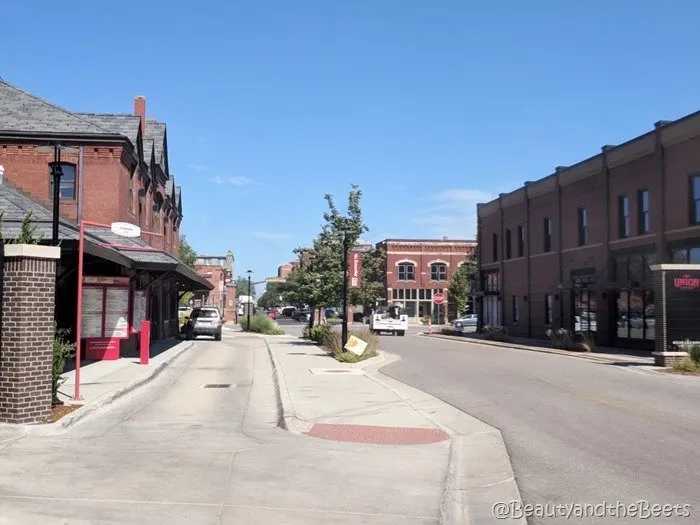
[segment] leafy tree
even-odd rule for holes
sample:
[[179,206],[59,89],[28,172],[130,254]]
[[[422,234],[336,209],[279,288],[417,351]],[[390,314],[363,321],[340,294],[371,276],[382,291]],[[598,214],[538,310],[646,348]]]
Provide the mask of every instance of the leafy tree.
[[182,262],[189,267],[194,268],[196,264],[197,254],[191,246],[187,240],[185,235],[180,237],[179,253],[179,257]]
[[300,257],[300,264],[290,273],[283,289],[283,294],[290,303],[305,303],[320,307],[339,306],[342,302],[343,278],[343,247],[345,242],[351,250],[362,234],[369,230],[363,221],[360,204],[362,192],[357,185],[352,185],[349,193],[346,216],[341,215],[332,196],[328,194],[324,195],[329,210],[323,214],[324,221],[321,231],[314,240],[311,248],[300,248],[294,251]]
[[28,212],[23,219],[21,225],[19,234],[17,238],[14,242],[16,244],[39,244],[41,237],[37,237],[36,232],[37,228],[32,219],[32,212]]
[[194,298],[194,293],[192,292],[185,292],[178,303],[182,306],[189,306],[189,301]]
[[236,287],[238,296],[250,296],[254,298],[256,297],[256,292],[255,287],[251,281],[250,290],[248,284],[248,278],[241,276],[236,279]]
[[265,291],[258,300],[258,306],[267,309],[282,306],[282,302],[280,298],[283,292],[283,283],[274,282],[266,283],[266,287]]
[[382,250],[374,250],[362,254],[362,272],[361,289],[350,289],[349,300],[350,304],[359,305],[366,307],[373,307],[384,292],[384,285],[386,261],[386,253]]
[[450,307],[458,317],[466,313],[467,299],[469,292],[473,289],[476,278],[478,272],[478,268],[474,253],[470,253],[465,260],[465,262],[454,272],[448,291],[448,299]]

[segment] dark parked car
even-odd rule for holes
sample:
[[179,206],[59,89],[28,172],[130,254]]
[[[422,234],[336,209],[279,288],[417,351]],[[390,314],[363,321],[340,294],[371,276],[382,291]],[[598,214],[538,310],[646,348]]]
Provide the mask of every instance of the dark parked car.
[[297,310],[295,307],[286,307],[282,309],[281,313],[282,315],[287,317],[291,317],[293,313]]

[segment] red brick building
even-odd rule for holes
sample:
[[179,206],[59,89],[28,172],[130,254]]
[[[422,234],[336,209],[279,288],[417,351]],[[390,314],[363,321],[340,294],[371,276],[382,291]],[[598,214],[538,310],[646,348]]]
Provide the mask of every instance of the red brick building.
[[212,284],[213,289],[198,298],[199,302],[204,305],[217,307],[223,318],[227,321],[235,322],[236,318],[236,288],[234,278],[234,259],[232,251],[228,251],[225,256],[218,256],[202,255],[197,258],[195,269],[198,275],[208,280]]
[[491,202],[478,205],[479,263],[483,296],[480,302],[480,324],[504,324],[511,334],[529,337],[544,337],[548,328],[567,328],[576,332],[592,331],[600,344],[627,347],[653,348],[655,337],[661,330],[657,328],[654,280],[650,266],[660,263],[700,263],[700,112],[674,121],[657,122],[653,130],[620,145],[603,147],[600,153],[571,166],[555,168],[554,173],[536,182],[526,182],[524,186]]
[[277,277],[281,279],[286,279],[294,268],[296,267],[297,263],[295,262],[287,262],[289,263],[284,263],[278,266],[278,273]]
[[[181,190],[169,169],[167,131],[164,123],[147,118],[145,98],[136,96],[133,113],[119,114],[75,113],[59,107],[0,80],[0,164],[4,169],[0,202],[6,238],[18,230],[24,211],[32,211],[37,231],[42,233],[44,243],[51,242],[51,223],[44,222],[53,209],[52,170],[55,146],[61,146],[60,166],[62,173],[59,195],[61,258],[57,265],[57,305],[56,316],[59,326],[70,328],[74,326],[76,311],[77,224],[82,220],[104,223],[125,222],[139,225],[143,232],[157,233],[138,239],[127,239],[113,234],[107,229],[87,227],[85,266],[86,275],[130,277],[131,292],[143,293],[148,299],[146,318],[151,320],[152,339],[172,336],[178,329],[177,308],[179,297],[187,291],[208,290],[211,285],[177,259],[179,248],[179,230],[183,218]],[[154,251],[142,251],[150,243]]]
[[446,295],[453,273],[476,249],[476,240],[429,240],[387,239],[377,244],[376,249],[386,252],[386,297],[388,301],[396,301],[404,303],[408,315],[412,318],[422,318],[429,315],[436,319],[439,310],[441,319],[445,319],[449,311],[449,305],[446,300],[439,308],[433,301],[434,294],[440,292]]

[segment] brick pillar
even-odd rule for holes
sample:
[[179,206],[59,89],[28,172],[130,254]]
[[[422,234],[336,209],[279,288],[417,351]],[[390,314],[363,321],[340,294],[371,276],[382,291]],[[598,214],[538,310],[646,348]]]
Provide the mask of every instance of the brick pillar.
[[51,412],[51,385],[53,361],[53,351],[56,263],[60,256],[60,248],[34,245],[6,245],[3,274],[2,327],[0,350],[0,422],[32,424],[46,421]]

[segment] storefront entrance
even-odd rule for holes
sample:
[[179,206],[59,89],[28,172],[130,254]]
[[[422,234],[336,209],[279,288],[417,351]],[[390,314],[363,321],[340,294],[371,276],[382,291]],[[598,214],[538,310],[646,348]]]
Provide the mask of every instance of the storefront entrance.
[[597,327],[598,304],[595,290],[581,289],[572,289],[572,329],[574,333],[597,332],[598,326]]
[[615,321],[616,331],[614,335],[617,345],[622,346],[636,346],[640,344],[646,346],[645,341],[651,346],[655,338],[655,317],[654,292],[650,290],[617,290],[616,295],[615,308],[613,313]]

